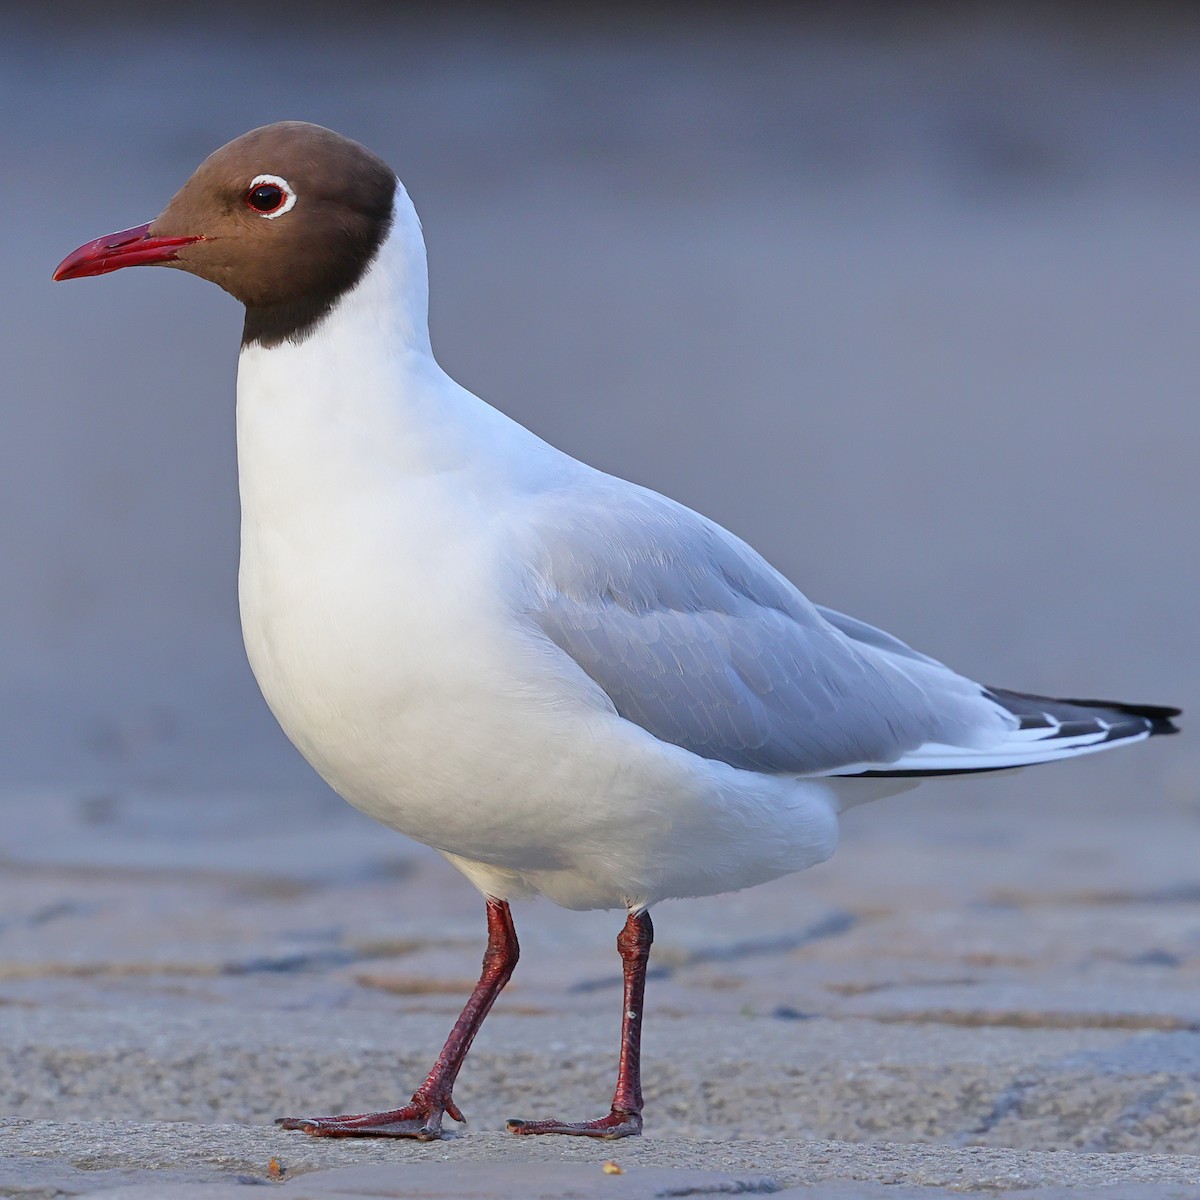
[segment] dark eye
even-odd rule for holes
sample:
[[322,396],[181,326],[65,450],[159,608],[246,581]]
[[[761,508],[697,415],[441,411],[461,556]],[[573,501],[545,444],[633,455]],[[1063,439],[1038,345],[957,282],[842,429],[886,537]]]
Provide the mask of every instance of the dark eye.
[[282,207],[287,197],[283,188],[273,183],[262,183],[247,192],[246,201],[249,206],[258,212],[263,214],[272,213]]
[[280,176],[268,174],[261,174],[251,179],[244,195],[245,204],[262,217],[272,220],[290,211],[296,202],[296,191],[288,181]]

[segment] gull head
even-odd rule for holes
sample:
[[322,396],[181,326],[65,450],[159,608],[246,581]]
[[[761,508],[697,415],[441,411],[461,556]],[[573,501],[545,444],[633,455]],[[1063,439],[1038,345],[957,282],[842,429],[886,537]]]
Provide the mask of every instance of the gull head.
[[359,143],[320,126],[289,120],[252,130],[215,151],[199,166],[158,217],[145,224],[87,242],[68,255],[54,273],[55,281],[97,275],[136,265],[162,265],[181,269],[217,284],[247,307],[247,333],[268,344],[310,327],[361,279],[390,232],[399,182],[389,166]]

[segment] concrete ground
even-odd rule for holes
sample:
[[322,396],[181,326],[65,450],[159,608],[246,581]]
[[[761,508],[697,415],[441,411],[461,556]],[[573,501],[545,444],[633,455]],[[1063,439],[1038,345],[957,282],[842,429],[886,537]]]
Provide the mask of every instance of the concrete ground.
[[[278,1164],[286,1197],[646,1196],[814,1187],[817,1195],[869,1197],[984,1190],[1167,1197],[1200,1195],[1200,876],[1194,851],[1195,810],[1155,811],[1155,840],[1138,842],[1131,813],[1090,816],[1032,789],[1026,801],[991,807],[988,783],[935,786],[850,814],[843,850],[812,872],[734,896],[660,906],[646,1021],[647,1136],[640,1142],[524,1141],[501,1132],[507,1116],[598,1116],[612,1088],[619,1003],[615,914],[575,914],[537,903],[516,908],[524,959],[469,1058],[455,1095],[472,1123],[441,1144],[318,1141],[274,1129],[273,1116],[386,1107],[406,1098],[432,1060],[478,969],[484,925],[478,896],[447,864],[325,797],[197,795],[186,806],[135,795],[29,795],[21,823],[3,831],[0,1095],[10,1116],[0,1127],[0,1195],[225,1199]],[[961,804],[947,809],[944,788],[956,787]]]

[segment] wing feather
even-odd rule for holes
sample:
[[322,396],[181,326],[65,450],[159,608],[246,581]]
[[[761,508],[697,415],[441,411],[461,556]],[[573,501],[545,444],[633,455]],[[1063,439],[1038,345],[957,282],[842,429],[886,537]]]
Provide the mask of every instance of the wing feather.
[[770,773],[823,774],[862,764],[886,765],[928,743],[977,747],[993,743],[1014,727],[1015,720],[972,682],[862,622],[816,607],[751,548],[715,523],[653,492],[600,475],[584,493],[542,494],[535,517],[533,618],[545,635],[606,692],[618,713],[661,740],[736,767]]

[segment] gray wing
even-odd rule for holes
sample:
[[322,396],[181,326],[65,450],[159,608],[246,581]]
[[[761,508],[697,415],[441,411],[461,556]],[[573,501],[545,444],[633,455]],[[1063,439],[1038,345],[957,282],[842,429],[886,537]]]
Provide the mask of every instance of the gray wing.
[[743,541],[692,511],[648,490],[602,476],[583,493],[541,495],[534,521],[535,596],[531,615],[543,632],[604,690],[618,713],[666,742],[740,768],[773,773],[834,773],[847,766],[890,763],[926,743],[981,746],[1005,734],[1013,720],[985,696],[981,687],[864,623],[815,606]]

